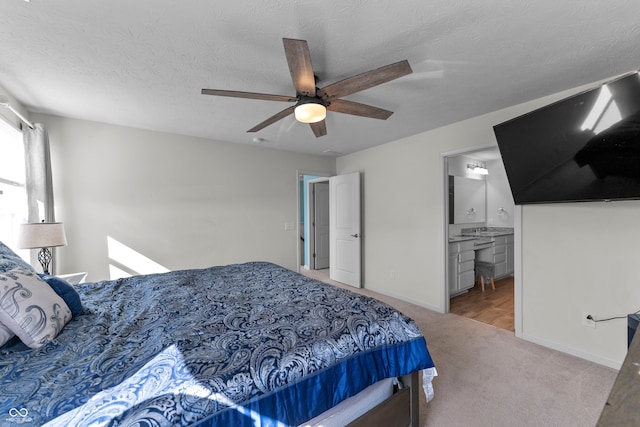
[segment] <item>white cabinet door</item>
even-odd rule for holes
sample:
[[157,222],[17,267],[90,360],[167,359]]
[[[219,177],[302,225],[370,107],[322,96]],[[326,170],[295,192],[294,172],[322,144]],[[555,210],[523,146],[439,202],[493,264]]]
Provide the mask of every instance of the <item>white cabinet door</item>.
[[449,244],[448,267],[449,295],[454,295],[459,292],[458,267],[458,244]]
[[509,276],[514,274],[514,236],[507,236],[506,254],[507,256],[506,268],[506,272]]
[[452,296],[467,290],[475,285],[475,271],[474,267],[475,253],[473,249],[474,245],[473,241],[456,243],[450,243],[448,250],[449,252],[448,257],[449,267],[448,265],[449,295]]
[[460,252],[458,256],[459,261],[458,282],[458,289],[462,291],[466,290],[474,286],[475,282],[475,252],[472,250],[466,250]]

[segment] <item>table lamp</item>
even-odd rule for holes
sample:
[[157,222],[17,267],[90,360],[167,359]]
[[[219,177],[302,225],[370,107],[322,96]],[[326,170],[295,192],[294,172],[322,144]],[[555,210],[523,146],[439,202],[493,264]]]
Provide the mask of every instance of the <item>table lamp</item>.
[[31,223],[21,224],[17,244],[18,249],[31,249],[40,248],[38,255],[38,259],[45,274],[49,274],[49,265],[53,256],[49,248],[54,247],[65,246],[67,243],[63,223],[59,222],[47,223],[43,222],[41,223]]

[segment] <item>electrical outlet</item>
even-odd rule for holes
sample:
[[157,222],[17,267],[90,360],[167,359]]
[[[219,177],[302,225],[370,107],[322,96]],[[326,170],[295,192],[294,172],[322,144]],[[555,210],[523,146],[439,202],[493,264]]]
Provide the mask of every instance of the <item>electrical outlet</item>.
[[[582,312],[582,324],[587,327],[594,328],[596,328],[596,324],[595,320],[592,315],[586,312]],[[589,319],[588,316],[592,316]]]

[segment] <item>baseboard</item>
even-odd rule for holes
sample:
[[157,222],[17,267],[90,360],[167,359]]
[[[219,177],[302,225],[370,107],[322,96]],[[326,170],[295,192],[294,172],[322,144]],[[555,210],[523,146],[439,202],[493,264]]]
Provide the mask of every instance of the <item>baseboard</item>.
[[434,311],[438,313],[444,313],[443,308],[438,306],[434,306],[405,296],[393,293],[386,290],[382,290],[376,289],[369,287],[365,285],[363,288],[364,289],[371,291],[390,297],[409,303],[413,304],[420,307]]
[[592,362],[618,370],[620,370],[623,361],[614,360],[567,346],[559,343],[535,336],[524,333],[519,337],[525,340],[548,348],[572,355]]
[[[593,362],[619,371],[622,365],[622,361],[607,358],[588,352],[571,347],[552,341],[529,334],[523,333],[517,337],[524,340],[561,352]],[[442,308],[435,306],[391,292],[374,289],[365,286],[365,289],[384,295],[431,310],[439,313],[443,313]]]

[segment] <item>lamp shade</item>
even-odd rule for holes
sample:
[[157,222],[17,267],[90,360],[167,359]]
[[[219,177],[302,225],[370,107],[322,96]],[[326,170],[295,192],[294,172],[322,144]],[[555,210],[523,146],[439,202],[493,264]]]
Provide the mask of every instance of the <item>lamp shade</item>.
[[53,247],[63,246],[67,245],[66,237],[64,229],[63,223],[59,222],[49,223],[41,222],[43,223],[33,223],[21,224],[18,237],[17,246],[20,249],[27,249]]
[[308,123],[314,123],[319,122],[325,119],[326,115],[326,108],[323,104],[311,101],[305,102],[301,101],[295,108],[295,117],[299,122]]

